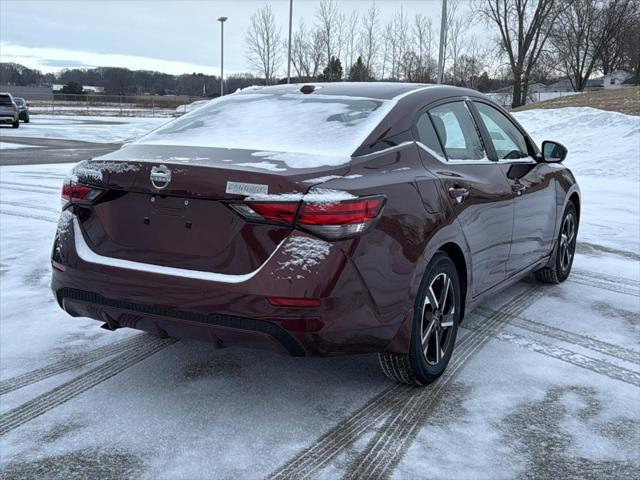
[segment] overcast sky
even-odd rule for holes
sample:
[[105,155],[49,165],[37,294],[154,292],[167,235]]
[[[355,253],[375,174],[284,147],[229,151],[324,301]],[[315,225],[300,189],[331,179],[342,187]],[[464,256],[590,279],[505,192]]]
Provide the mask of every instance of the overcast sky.
[[[244,41],[251,14],[263,5],[265,1],[243,0],[211,0],[189,1],[167,0],[77,0],[73,1],[47,0],[0,0],[0,58],[2,62],[15,62],[47,72],[67,67],[119,66],[134,69],[156,70],[175,74],[197,72],[218,74],[220,61],[220,26],[216,19],[222,15],[229,18],[225,25],[225,73],[250,71],[246,58]],[[437,0],[376,0],[385,22],[401,4],[410,17],[419,12],[432,18],[435,28],[439,25],[441,2]],[[308,26],[315,20],[317,0],[294,0],[294,31],[296,20],[303,18]],[[269,0],[282,31],[283,40],[287,36],[289,0]],[[370,6],[372,0],[339,0],[340,9],[348,13],[355,9],[362,12]]]

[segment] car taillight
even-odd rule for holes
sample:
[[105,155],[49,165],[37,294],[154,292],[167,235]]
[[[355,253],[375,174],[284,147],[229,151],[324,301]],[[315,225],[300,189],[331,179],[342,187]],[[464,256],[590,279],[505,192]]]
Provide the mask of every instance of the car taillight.
[[285,224],[307,230],[321,237],[331,240],[335,240],[353,236],[365,231],[372,222],[378,218],[385,202],[385,196],[369,196],[337,201],[279,201],[251,201],[240,204],[229,205],[249,221]]
[[73,182],[67,179],[62,187],[61,196],[63,210],[71,203],[93,203],[104,190],[94,188],[89,186]]

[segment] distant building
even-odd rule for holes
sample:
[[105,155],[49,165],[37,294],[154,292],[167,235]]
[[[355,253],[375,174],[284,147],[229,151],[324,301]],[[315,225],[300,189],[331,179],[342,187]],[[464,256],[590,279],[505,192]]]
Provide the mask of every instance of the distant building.
[[633,74],[625,70],[617,70],[604,76],[604,89],[612,89],[623,88],[628,86],[633,85],[633,81],[629,82],[629,80],[633,79]]
[[[104,93],[104,87],[83,85],[83,92],[86,93]],[[63,89],[64,85],[62,84],[53,84],[52,86],[52,90],[55,94],[59,92]]]
[[[547,86],[546,91],[549,92],[574,92],[574,88],[572,83],[570,79],[565,78]],[[603,78],[596,78],[592,79],[589,79],[583,91],[592,91],[599,90],[603,89]]]

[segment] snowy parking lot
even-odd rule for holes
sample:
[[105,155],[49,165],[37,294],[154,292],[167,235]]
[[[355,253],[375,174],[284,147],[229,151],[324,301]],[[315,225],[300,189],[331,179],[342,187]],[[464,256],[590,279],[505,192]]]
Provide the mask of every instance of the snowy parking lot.
[[[542,285],[529,277],[485,302],[464,320],[449,368],[439,382],[422,389],[392,384],[380,372],[375,355],[328,358],[291,358],[267,352],[237,349],[214,350],[206,343],[159,338],[132,330],[105,331],[93,320],[72,318],[59,309],[50,291],[50,250],[60,208],[60,186],[72,164],[9,165],[0,167],[0,474],[1,479],[48,478],[165,478],[170,479],[233,478],[406,478],[638,478],[640,467],[640,118],[581,107],[557,110],[530,110],[516,115],[538,143],[553,138],[569,147],[566,165],[574,171],[582,190],[581,222],[573,273],[562,285]],[[120,143],[158,125],[158,119],[83,127],[66,117],[66,128],[54,118],[30,137]],[[22,148],[13,146],[0,152],[3,161]],[[0,137],[17,134],[15,130],[1,129]]]

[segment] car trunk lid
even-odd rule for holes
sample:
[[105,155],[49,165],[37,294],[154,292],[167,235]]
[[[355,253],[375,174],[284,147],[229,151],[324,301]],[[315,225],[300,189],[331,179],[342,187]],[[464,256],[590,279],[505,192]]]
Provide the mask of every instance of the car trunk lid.
[[[106,190],[92,207],[79,207],[79,220],[89,246],[97,253],[105,256],[180,268],[230,274],[246,274],[258,268],[291,231],[291,226],[250,223],[228,207],[229,202],[241,201],[248,196],[267,194],[271,197],[301,195],[327,176],[343,176],[349,171],[348,157],[339,165],[320,165],[304,169],[291,169],[285,160],[296,154],[277,152],[261,152],[212,148],[170,147],[132,144],[116,152],[94,160],[82,162],[75,167],[72,180]],[[337,162],[334,158],[323,162]]]

